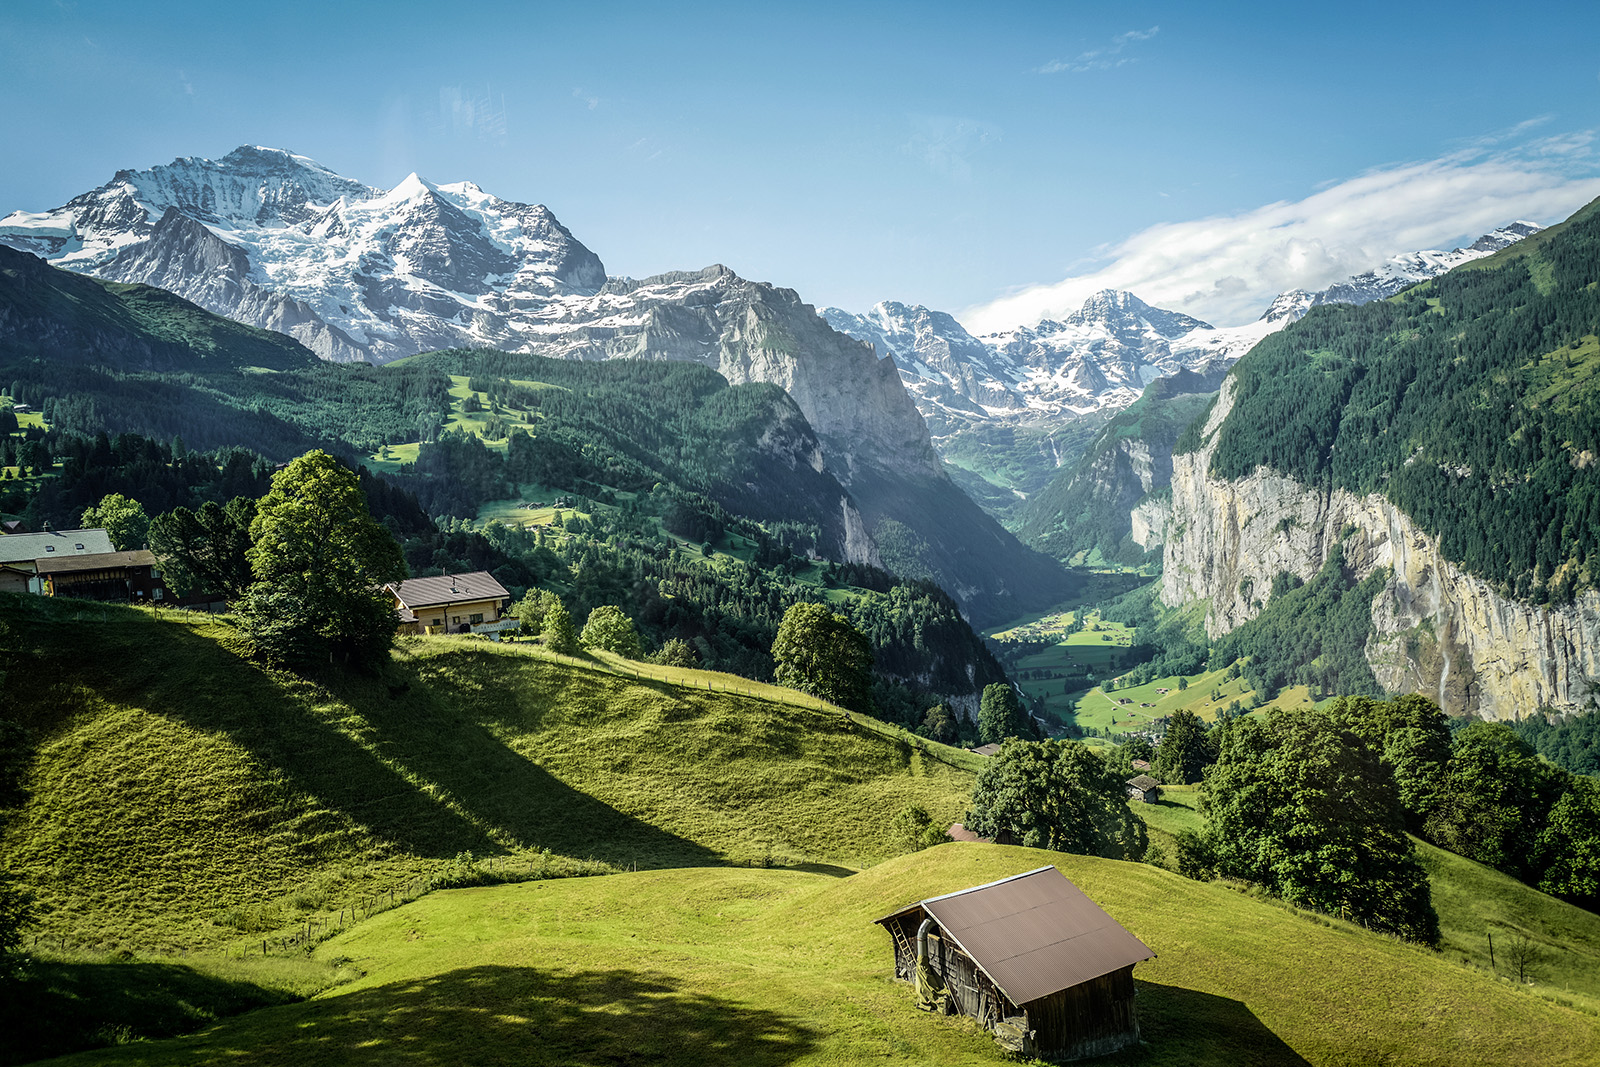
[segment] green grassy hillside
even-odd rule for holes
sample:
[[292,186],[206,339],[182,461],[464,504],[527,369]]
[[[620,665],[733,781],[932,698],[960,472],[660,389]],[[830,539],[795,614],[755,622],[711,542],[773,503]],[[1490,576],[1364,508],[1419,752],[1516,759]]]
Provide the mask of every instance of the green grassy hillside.
[[[1528,939],[1533,957],[1525,972],[1542,994],[1600,1015],[1600,916],[1563,902],[1497,871],[1412,837],[1419,859],[1428,873],[1432,898],[1441,926],[1439,958],[1508,980],[1517,972],[1506,951],[1521,935]],[[1151,830],[1151,840],[1169,857],[1175,855],[1175,834],[1203,830],[1204,818],[1199,812],[1200,786],[1166,786],[1158,803],[1131,805]],[[1490,939],[1498,946],[1498,954],[1491,958]]]
[[[39,753],[29,784],[34,797],[12,823],[0,854],[40,899],[39,932],[49,942],[156,949],[259,942],[261,933],[338,922],[346,908],[430,877],[492,877],[489,867],[556,874],[640,867],[743,864],[866,863],[900,851],[888,828],[900,808],[915,802],[946,823],[963,813],[972,774],[925,755],[882,726],[846,725],[841,714],[791,692],[705,672],[679,671],[670,682],[631,677],[625,665],[561,660],[533,648],[458,637],[404,641],[387,676],[318,684],[262,670],[239,656],[228,620],[0,594],[0,610],[10,625],[6,653],[8,713],[34,731]],[[965,768],[972,758],[922,742]]]
[[814,872],[734,869],[642,872],[613,877],[442,892],[383,915],[317,949],[318,957],[354,959],[365,973],[353,983],[311,1001],[252,1013],[192,1038],[132,1045],[77,1057],[66,1062],[284,1064],[400,1063],[549,1064],[995,1064],[1004,1057],[972,1022],[916,1012],[908,986],[890,981],[890,941],[870,920],[907,902],[1053,863],[1159,954],[1137,968],[1145,1047],[1109,1062],[1163,1064],[1588,1064],[1600,1034],[1600,1021],[1430,952],[1331,920],[1311,919],[1218,885],[1200,885],[1150,867],[1015,848],[951,845],[893,860],[847,879]]

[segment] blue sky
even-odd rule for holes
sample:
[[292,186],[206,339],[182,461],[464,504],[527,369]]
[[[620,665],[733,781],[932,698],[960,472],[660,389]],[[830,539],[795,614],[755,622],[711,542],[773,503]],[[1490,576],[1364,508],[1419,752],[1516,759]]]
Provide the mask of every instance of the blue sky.
[[1277,288],[1339,277],[1398,250],[1448,244],[1517,217],[1553,222],[1599,194],[1600,4],[725,4],[114,3],[14,0],[0,8],[0,211],[50,209],[126,167],[145,167],[183,155],[220,156],[243,142],[290,148],[371,185],[390,187],[414,170],[437,183],[468,179],[507,199],[546,203],[617,274],[642,275],[721,262],[748,276],[797,288],[807,301],[863,310],[881,298],[924,303],[991,327],[1062,311],[1104,282],[1218,322],[1251,318]]

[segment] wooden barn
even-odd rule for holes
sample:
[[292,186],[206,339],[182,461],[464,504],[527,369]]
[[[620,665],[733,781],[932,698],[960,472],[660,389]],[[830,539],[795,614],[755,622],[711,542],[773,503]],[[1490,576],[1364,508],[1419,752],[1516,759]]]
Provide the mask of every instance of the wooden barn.
[[919,1005],[927,1010],[971,1016],[993,1031],[1000,1043],[1022,1054],[1060,1062],[1111,1053],[1139,1042],[1133,966],[1156,955],[1100,908],[1051,865],[1021,875],[911,904],[875,921],[890,933],[894,947],[896,977],[915,984]]

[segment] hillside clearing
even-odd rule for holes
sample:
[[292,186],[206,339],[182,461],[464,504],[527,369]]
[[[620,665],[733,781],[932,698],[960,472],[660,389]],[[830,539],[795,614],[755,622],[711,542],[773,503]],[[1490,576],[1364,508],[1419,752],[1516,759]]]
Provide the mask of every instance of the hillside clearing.
[[1544,1065],[1588,1064],[1600,1030],[1595,1018],[1533,996],[1430,952],[1335,921],[1306,918],[1219,886],[1193,883],[1147,866],[998,846],[946,845],[843,878],[799,871],[700,869],[443,892],[381,916],[317,949],[317,957],[353,959],[364,977],[306,1003],[256,1011],[189,1039],[139,1044],[72,1057],[64,1063],[321,1064],[352,1062],[598,1065],[620,1063],[704,1065],[855,1064],[886,1059],[909,1064],[996,1064],[1003,1055],[971,1021],[916,1012],[908,987],[890,980],[890,942],[870,920],[906,902],[1054,863],[1160,955],[1138,969],[1144,1048],[1107,1061],[1147,1064],[1504,1064],[1524,1061],[1533,1047]]

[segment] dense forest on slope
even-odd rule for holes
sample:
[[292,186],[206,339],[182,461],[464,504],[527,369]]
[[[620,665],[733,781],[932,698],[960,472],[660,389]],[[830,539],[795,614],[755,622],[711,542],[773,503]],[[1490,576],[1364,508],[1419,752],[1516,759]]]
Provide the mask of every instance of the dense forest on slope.
[[1504,251],[1382,301],[1358,307],[1318,306],[1291,327],[1264,340],[1236,366],[1236,403],[1220,430],[1211,474],[1236,479],[1264,464],[1313,486],[1382,493],[1440,541],[1444,554],[1519,599],[1565,601],[1600,579],[1600,207],[1597,201],[1567,220]]
[[1349,695],[1382,696],[1364,651],[1371,628],[1371,601],[1389,575],[1381,569],[1358,583],[1344,565],[1342,548],[1335,546],[1321,570],[1307,584],[1285,571],[1276,576],[1265,610],[1217,641],[1213,649],[1213,664],[1245,660],[1244,671],[1253,688],[1270,700],[1285,686],[1305,684],[1318,696]]
[[1170,486],[1172,445],[1213,397],[1223,378],[1220,364],[1200,373],[1186,369],[1152,382],[1132,405],[1115,415],[1100,432],[1078,463],[1058,475],[1023,507],[1018,533],[1026,543],[1066,563],[1111,562],[1136,566],[1150,561],[1150,553],[1131,540],[1130,511],[1142,498]]

